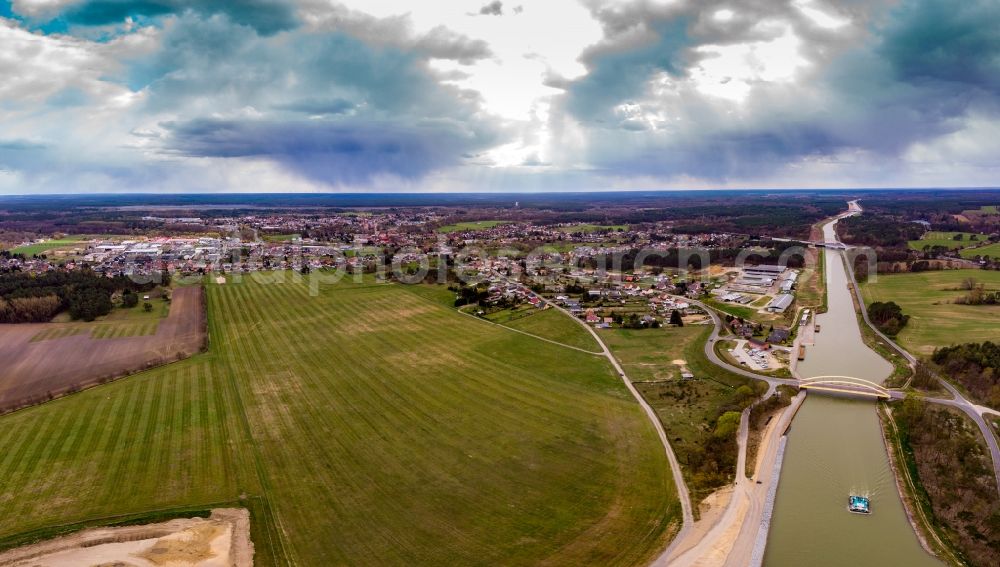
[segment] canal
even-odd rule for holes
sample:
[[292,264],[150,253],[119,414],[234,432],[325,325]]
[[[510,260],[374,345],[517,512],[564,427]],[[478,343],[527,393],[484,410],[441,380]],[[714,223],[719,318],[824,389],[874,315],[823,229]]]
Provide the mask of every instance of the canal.
[[[848,399],[810,393],[793,421],[785,454],[763,565],[774,567],[809,565],[818,567],[850,565],[854,567],[898,565],[919,566],[941,564],[922,549],[906,517],[884,447],[874,401]],[[828,312],[817,317],[822,329],[816,336],[816,346],[807,347],[806,359],[798,364],[798,372],[802,378],[821,376],[851,376],[881,383],[892,373],[892,366],[864,344],[854,309],[841,251],[828,249],[825,254],[828,301]],[[870,496],[872,515],[851,514],[846,509],[850,493]],[[835,241],[834,221],[823,226],[826,241]]]

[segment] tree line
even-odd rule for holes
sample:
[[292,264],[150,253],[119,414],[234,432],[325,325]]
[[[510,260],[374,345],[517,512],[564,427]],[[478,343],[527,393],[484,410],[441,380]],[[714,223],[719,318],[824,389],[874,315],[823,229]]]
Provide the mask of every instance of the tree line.
[[31,274],[19,272],[0,274],[0,323],[22,323],[45,322],[63,311],[67,311],[72,319],[88,321],[109,313],[113,307],[112,296],[117,292],[123,292],[123,301],[133,306],[138,303],[138,293],[152,289],[157,283],[139,284],[124,276],[106,277],[87,269],[69,271],[55,270],[39,274]]

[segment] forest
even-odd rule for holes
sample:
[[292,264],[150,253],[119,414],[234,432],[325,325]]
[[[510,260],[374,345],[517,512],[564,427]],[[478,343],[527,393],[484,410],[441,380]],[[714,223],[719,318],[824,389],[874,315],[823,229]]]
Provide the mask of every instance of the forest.
[[932,356],[933,362],[938,365],[952,378],[960,383],[980,400],[995,408],[1000,408],[1000,344],[988,341],[983,343],[968,343],[937,349]]
[[36,275],[19,272],[0,274],[0,323],[35,323],[48,321],[61,312],[67,311],[72,319],[90,321],[109,313],[113,307],[112,296],[118,291],[135,298],[138,292],[147,291],[157,284],[139,284],[124,276],[108,278],[86,269],[70,271],[52,271]]
[[926,229],[919,224],[902,220],[895,216],[879,214],[865,214],[846,218],[837,223],[837,231],[840,239],[849,244],[875,247],[898,248],[906,248],[909,240],[918,240]]
[[944,527],[946,536],[963,554],[967,564],[975,566],[997,565],[1000,560],[1000,504],[989,456],[981,444],[978,430],[966,416],[949,408],[936,407],[909,396],[892,412],[899,429],[900,440],[909,468],[917,473],[922,489],[922,499],[928,501],[938,524]]

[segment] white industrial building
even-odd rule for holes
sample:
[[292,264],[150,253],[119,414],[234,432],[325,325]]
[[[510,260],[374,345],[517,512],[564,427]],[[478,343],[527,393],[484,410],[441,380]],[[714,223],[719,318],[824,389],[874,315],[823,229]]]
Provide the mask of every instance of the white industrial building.
[[786,293],[783,293],[773,298],[766,307],[766,310],[773,313],[782,313],[788,309],[792,304],[794,300],[794,295]]

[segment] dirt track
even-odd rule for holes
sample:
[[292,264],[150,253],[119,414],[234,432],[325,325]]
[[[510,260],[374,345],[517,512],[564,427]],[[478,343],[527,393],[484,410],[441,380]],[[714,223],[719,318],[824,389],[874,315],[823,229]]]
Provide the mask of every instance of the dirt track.
[[52,397],[154,366],[192,355],[201,349],[205,339],[205,316],[203,302],[203,290],[199,287],[186,287],[173,290],[169,316],[161,321],[154,335],[108,339],[92,339],[88,333],[41,341],[31,342],[38,333],[59,324],[0,325],[0,413],[44,401]]

